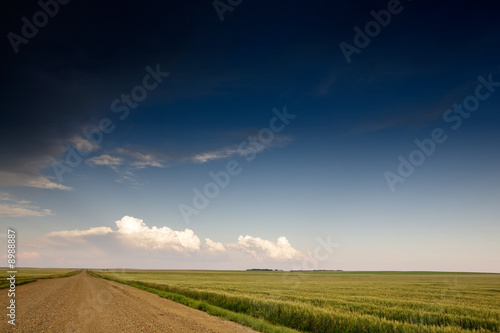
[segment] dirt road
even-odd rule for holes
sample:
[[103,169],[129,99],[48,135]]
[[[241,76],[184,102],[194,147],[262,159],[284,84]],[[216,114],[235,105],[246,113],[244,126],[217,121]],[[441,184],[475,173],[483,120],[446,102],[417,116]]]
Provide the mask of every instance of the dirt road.
[[229,321],[218,318],[141,290],[114,282],[92,277],[85,272],[66,278],[43,280],[17,287],[16,294],[16,323],[15,327],[7,323],[7,308],[8,304],[7,289],[0,290],[1,318],[1,332],[80,332],[84,333],[103,332],[256,332],[250,329]]

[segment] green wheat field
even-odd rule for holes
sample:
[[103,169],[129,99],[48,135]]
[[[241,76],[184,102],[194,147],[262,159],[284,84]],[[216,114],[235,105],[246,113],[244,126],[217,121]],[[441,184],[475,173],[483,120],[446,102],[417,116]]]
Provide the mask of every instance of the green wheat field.
[[262,332],[495,332],[500,332],[500,274],[415,272],[289,272],[267,271],[163,271],[121,270],[94,270],[91,274],[131,285],[199,309],[242,323]]
[[[50,269],[28,268],[21,268],[16,270],[16,286],[36,281],[42,279],[47,279],[67,277],[72,276],[78,274],[82,270],[66,269]],[[3,268],[0,272],[0,289],[7,288],[11,283],[6,279],[11,274],[7,274],[8,268]]]

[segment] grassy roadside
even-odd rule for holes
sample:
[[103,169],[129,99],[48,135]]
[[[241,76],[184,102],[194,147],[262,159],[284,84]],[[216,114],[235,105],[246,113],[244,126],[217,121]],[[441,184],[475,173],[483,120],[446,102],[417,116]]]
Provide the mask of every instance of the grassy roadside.
[[[16,286],[22,285],[28,283],[34,282],[38,280],[44,279],[48,279],[61,278],[73,276],[83,271],[81,270],[77,270],[71,271],[61,274],[50,274],[40,275],[30,274],[23,276],[27,271],[19,270],[16,276]],[[7,276],[2,275],[0,282],[0,289],[9,288],[10,282],[6,280]],[[29,270],[29,272],[38,273],[37,270]]]
[[195,309],[201,310],[211,315],[216,316],[250,327],[255,330],[262,332],[273,333],[299,333],[299,331],[285,327],[273,325],[264,320],[260,319],[244,314],[234,312],[207,303],[203,301],[196,300],[179,294],[157,289],[137,281],[125,281],[100,275],[92,271],[87,271],[91,276],[116,282],[133,287],[159,295],[161,297],[177,302]]

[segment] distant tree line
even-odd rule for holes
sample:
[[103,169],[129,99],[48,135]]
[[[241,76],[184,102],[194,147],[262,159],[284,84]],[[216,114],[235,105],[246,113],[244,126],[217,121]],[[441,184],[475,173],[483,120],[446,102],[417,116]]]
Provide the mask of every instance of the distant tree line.
[[[290,272],[340,272],[344,270],[328,270],[324,269],[322,270],[290,270]],[[262,268],[264,269],[255,268],[251,268],[253,269],[246,269],[246,271],[284,271],[281,269],[268,269]]]
[[291,270],[291,272],[324,272],[322,271],[331,272],[341,272],[344,270],[328,270],[324,269],[322,270]]

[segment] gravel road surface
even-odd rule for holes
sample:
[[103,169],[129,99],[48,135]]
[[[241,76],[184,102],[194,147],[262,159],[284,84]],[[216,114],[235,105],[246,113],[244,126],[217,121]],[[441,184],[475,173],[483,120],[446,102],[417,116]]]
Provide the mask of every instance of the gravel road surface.
[[257,332],[248,328],[188,307],[135,288],[110,281],[92,277],[84,271],[77,275],[66,278],[43,280],[16,287],[16,323],[15,327],[7,323],[8,289],[0,289],[0,303],[3,310],[1,328],[1,332],[80,332],[84,333],[101,332],[236,332]]

